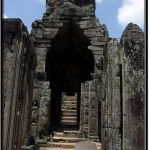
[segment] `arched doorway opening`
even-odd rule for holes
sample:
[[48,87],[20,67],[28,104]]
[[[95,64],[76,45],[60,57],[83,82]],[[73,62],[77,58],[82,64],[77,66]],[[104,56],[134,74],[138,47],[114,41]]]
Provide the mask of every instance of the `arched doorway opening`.
[[90,75],[90,73],[94,73],[94,56],[91,50],[88,49],[88,46],[91,45],[89,40],[83,33],[83,31],[76,26],[70,21],[66,22],[59,31],[56,36],[52,41],[51,43],[51,47],[47,54],[46,59],[46,68],[47,80],[50,81],[51,95],[51,120],[50,124],[53,129],[53,127],[57,128],[61,126],[60,119],[62,114],[61,113],[61,105],[62,93],[64,93],[68,96],[73,96],[77,94],[77,123],[71,126],[72,125],[67,125],[64,127],[75,127],[79,128],[80,116],[80,103],[81,83],[92,79]]

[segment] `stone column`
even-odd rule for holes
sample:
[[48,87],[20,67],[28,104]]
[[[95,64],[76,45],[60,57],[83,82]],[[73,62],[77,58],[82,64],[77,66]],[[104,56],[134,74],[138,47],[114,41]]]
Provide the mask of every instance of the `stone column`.
[[103,87],[101,88],[105,89],[100,91],[102,91],[101,100],[101,137],[102,149],[113,150],[121,150],[121,108],[120,85],[120,81],[119,62],[119,52],[118,43],[117,39],[110,39],[112,40],[108,41],[107,48],[106,52],[104,56],[104,66],[102,78],[102,83]]
[[84,135],[85,139],[94,141],[98,141],[98,101],[97,90],[99,82],[97,79],[93,79],[95,80],[87,81],[81,85],[81,108],[80,127],[80,133],[82,133]]
[[144,126],[145,128],[144,121],[144,106],[145,104],[144,99],[145,87],[144,83],[145,79],[144,66],[144,34],[140,28],[135,24],[130,23],[128,25],[123,33],[121,41],[121,53],[122,75],[122,95],[123,105],[122,109],[123,127],[122,144],[123,142],[122,149],[124,150],[128,149],[129,150],[144,150],[144,140],[145,142],[144,133]]
[[90,95],[89,110],[89,139],[95,141],[99,141],[98,138],[99,140],[98,133],[98,96],[97,92],[99,91],[98,88],[99,83],[99,79],[95,79],[91,81],[90,82]]
[[80,133],[83,134],[84,134],[84,102],[85,94],[85,90],[84,83],[81,83],[81,95],[80,108]]

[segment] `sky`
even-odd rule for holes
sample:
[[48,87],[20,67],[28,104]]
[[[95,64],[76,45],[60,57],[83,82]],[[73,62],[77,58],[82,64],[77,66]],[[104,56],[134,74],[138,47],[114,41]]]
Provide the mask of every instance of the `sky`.
[[[109,37],[114,38],[120,38],[122,34],[123,30],[124,30],[128,23],[134,23],[140,26],[144,32],[144,0],[96,0],[96,16],[99,20],[100,24],[105,24],[107,28],[109,33]],[[31,28],[32,22],[33,22],[37,19],[42,19],[43,13],[45,13],[46,9],[46,0],[3,0],[3,17],[6,18],[20,18],[27,27],[27,28],[30,33],[32,26]]]

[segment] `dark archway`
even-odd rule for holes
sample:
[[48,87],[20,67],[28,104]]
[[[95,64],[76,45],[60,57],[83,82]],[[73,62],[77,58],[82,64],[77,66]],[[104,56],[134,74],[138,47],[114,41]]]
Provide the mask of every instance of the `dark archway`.
[[94,56],[92,52],[87,48],[90,44],[90,42],[85,35],[84,35],[82,30],[81,30],[70,21],[68,21],[59,31],[55,38],[52,40],[51,47],[47,54],[46,61],[46,68],[47,80],[50,81],[51,95],[51,126],[59,126],[60,116],[61,104],[61,100],[62,92],[66,92],[70,96],[75,94],[76,92],[77,94],[77,127],[79,126],[80,114],[80,99],[81,87],[81,83],[85,81],[91,80],[91,78],[90,73],[94,72]]

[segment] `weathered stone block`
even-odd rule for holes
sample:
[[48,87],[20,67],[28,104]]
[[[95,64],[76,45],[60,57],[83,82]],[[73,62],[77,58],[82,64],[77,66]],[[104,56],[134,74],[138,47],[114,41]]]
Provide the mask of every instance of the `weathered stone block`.
[[42,20],[35,20],[32,24],[32,28],[42,28],[43,26]]
[[48,48],[43,48],[35,47],[35,51],[37,55],[42,55],[40,54],[46,55],[46,54],[48,50]]
[[43,55],[37,55],[37,61],[45,61],[46,59],[46,55],[45,54]]
[[97,46],[103,46],[107,43],[106,42],[102,41],[96,41],[92,40],[91,43],[92,45]]
[[41,90],[42,92],[41,88],[42,87],[38,88],[33,88],[33,100],[40,100],[41,96]]
[[56,36],[57,32],[43,32],[43,38],[48,39],[52,39]]
[[94,55],[94,59],[97,60],[98,60],[102,57],[104,56],[102,55]]
[[62,23],[52,22],[48,21],[50,22],[45,22],[43,23],[44,27],[51,27],[52,28],[59,27],[59,28],[63,26],[63,24]]
[[101,36],[97,37],[92,37],[91,40],[94,41],[99,41],[104,42],[102,41],[106,42],[107,41],[107,37]]
[[46,9],[46,13],[50,13],[54,12],[54,8],[52,6],[48,6],[47,4]]
[[[98,23],[96,19],[92,18],[90,19],[86,19],[88,20],[82,19],[83,21],[78,22],[78,25],[81,27],[79,28],[86,29],[94,28],[98,27],[99,24]],[[97,31],[97,30],[96,29],[96,31]]]
[[[45,77],[46,79],[46,74],[45,72],[44,74],[45,68],[45,61],[38,61],[37,64],[36,68],[36,72],[43,72],[43,78],[44,76],[45,73]],[[42,73],[39,73],[39,76],[41,74],[42,76]]]
[[42,96],[49,96],[50,95],[50,91],[52,90],[49,89],[42,89],[42,94],[41,92]]
[[38,136],[38,125],[36,123],[32,123],[31,126],[31,136],[32,136],[36,139]]
[[57,33],[58,32],[58,28],[43,28],[43,30],[42,28],[43,32],[52,32]]
[[33,87],[36,88],[41,88],[42,82],[36,79],[34,79],[34,82]]
[[98,37],[103,37],[104,35],[99,32],[94,31],[96,32],[84,31],[84,33],[88,38],[91,37],[89,38],[97,36]]
[[[93,50],[93,54],[95,55],[99,55],[103,56],[103,51],[101,50]],[[96,59],[96,58],[95,57],[95,59]]]
[[50,48],[51,46],[51,44],[46,43],[48,42],[42,43],[34,42],[35,47],[42,48]]
[[32,30],[32,31],[31,35],[33,35],[37,38],[43,38],[43,32],[41,28],[35,28],[33,29]]
[[60,19],[55,18],[51,18],[51,19],[48,17],[41,19],[43,20],[43,24],[46,23],[60,23],[61,22]]
[[92,142],[88,141],[84,141],[82,142],[78,142],[75,146],[75,150],[98,150],[96,144]]
[[96,46],[90,45],[92,46],[88,46],[88,50],[89,49],[93,51],[102,51],[103,53],[103,48]]

